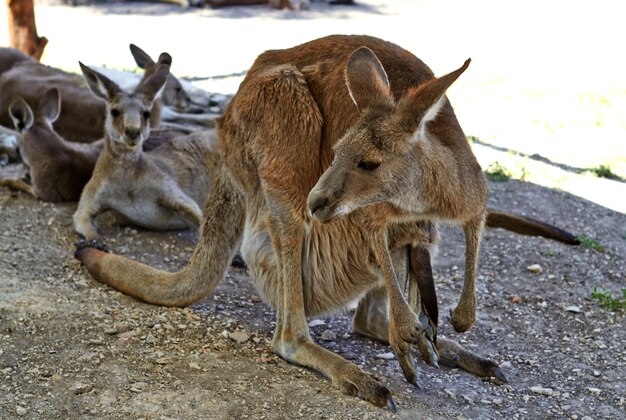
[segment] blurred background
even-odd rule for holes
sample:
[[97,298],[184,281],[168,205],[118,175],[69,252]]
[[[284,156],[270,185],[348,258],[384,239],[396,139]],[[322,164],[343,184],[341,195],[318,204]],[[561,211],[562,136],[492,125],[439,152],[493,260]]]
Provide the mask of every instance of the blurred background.
[[[184,7],[166,2],[88,1],[34,0],[38,34],[49,39],[40,62],[78,73],[78,61],[116,69],[137,71],[127,45],[133,42],[155,57],[164,50],[174,57],[172,72],[211,92],[233,94],[257,55],[267,49],[284,48],[330,34],[369,34],[395,43],[419,56],[438,76],[459,67],[467,57],[473,58],[471,66],[449,91],[449,98],[482,166],[493,180],[515,178],[566,191],[626,214],[626,58],[624,46],[626,34],[620,1],[542,1],[506,2],[491,0],[464,1],[376,0],[356,0],[354,4],[333,6],[325,1],[312,1],[310,10],[303,11],[270,9],[267,5],[223,7]],[[9,46],[8,31],[0,29],[0,46]],[[4,5],[0,10],[0,22],[7,22],[8,10]]]

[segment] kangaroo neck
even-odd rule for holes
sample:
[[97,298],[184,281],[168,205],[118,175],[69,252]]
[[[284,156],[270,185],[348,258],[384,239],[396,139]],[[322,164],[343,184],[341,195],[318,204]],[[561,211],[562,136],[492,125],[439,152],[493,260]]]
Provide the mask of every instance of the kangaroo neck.
[[105,149],[108,155],[110,155],[116,162],[125,163],[134,163],[138,161],[141,157],[142,151],[142,145],[140,144],[133,148],[131,148],[123,144],[113,141],[108,134],[105,137]]

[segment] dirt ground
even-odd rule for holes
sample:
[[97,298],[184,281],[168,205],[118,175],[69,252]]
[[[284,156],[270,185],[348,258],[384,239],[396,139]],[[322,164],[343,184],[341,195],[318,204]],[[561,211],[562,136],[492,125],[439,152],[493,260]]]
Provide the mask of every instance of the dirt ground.
[[[434,369],[417,360],[421,391],[406,383],[389,347],[351,333],[351,311],[311,321],[313,339],[379,377],[391,390],[399,410],[397,415],[341,393],[316,373],[287,363],[270,352],[275,313],[259,299],[244,269],[232,268],[214,294],[188,309],[162,308],[138,302],[92,280],[72,256],[75,237],[70,222],[76,203],[50,204],[0,188],[0,418],[290,419],[295,418],[343,419],[416,418],[522,419],[533,418],[611,419],[626,418],[626,331],[623,313],[609,312],[590,297],[594,286],[611,292],[616,298],[626,286],[626,215],[610,209],[626,209],[626,183],[568,173],[567,183],[560,172],[546,182],[563,189],[585,186],[577,195],[527,182],[490,183],[492,207],[538,218],[600,242],[605,250],[567,246],[540,238],[526,237],[491,228],[485,232],[479,268],[477,324],[466,334],[456,334],[443,320],[440,333],[499,363],[510,382],[500,386],[454,369]],[[534,16],[537,4],[524,2],[524,13],[539,20],[528,34],[525,19],[514,19],[512,29],[484,13],[473,15],[471,30],[461,27],[463,36],[442,38],[436,43],[423,41],[446,21],[449,27],[464,25],[475,3],[452,15],[447,2],[363,1],[355,9],[327,9],[315,4],[310,18],[264,11],[180,11],[168,5],[110,4],[94,10],[54,6],[58,1],[40,0],[40,33],[52,39],[47,51],[47,63],[67,68],[81,56],[88,63],[105,64],[125,54],[129,40],[127,30],[107,33],[103,18],[121,28],[148,28],[134,33],[135,41],[152,53],[164,49],[177,53],[175,67],[185,75],[217,75],[244,70],[261,50],[295,44],[327,32],[374,33],[417,51],[411,40],[420,45],[421,57],[436,70],[454,68],[456,58],[473,55],[473,72],[450,94],[465,131],[501,148],[541,154],[555,162],[584,167],[606,162],[625,175],[623,92],[623,63],[601,62],[601,41],[622,25],[609,25],[621,15],[607,12],[608,22],[590,18],[599,12],[572,7],[559,33],[569,35],[578,50],[566,50],[556,58],[591,56],[597,60],[551,62],[559,42],[544,37],[554,29],[549,15]],[[129,227],[108,226],[102,236],[114,251],[174,271],[187,262],[197,238],[197,232],[155,233]],[[458,228],[445,225],[434,269],[441,310],[451,307],[461,293],[464,245]],[[483,167],[495,160],[502,162],[512,154],[477,142],[473,146]],[[164,29],[162,18],[189,29],[163,40],[152,35]],[[524,166],[533,175],[526,178],[539,184],[550,165]],[[411,13],[416,10],[441,14],[418,25],[411,23]],[[511,38],[496,35],[507,29],[526,34],[510,45]],[[248,30],[257,30],[255,37],[220,39]],[[582,21],[595,25],[598,30],[578,31]],[[66,18],[74,22],[74,31],[66,30]],[[527,269],[533,264],[541,265],[540,274]],[[587,77],[600,67],[603,77]],[[483,1],[479,4],[500,7],[497,2]],[[17,168],[0,169],[1,177]],[[579,196],[594,197],[596,204]]]
[[[399,409],[397,416],[333,389],[326,378],[287,363],[270,352],[274,312],[261,302],[243,269],[231,268],[215,294],[186,309],[163,308],[142,303],[94,282],[71,255],[76,237],[71,228],[71,216],[76,204],[46,204],[20,193],[0,192],[0,418],[211,418],[323,418],[327,419],[422,418],[625,418],[626,333],[623,314],[608,312],[589,297],[594,286],[615,292],[625,285],[626,216],[564,193],[516,181],[492,184],[491,205],[554,222],[576,233],[596,238],[607,248],[604,252],[564,245],[540,238],[524,237],[496,229],[486,231],[481,254],[478,291],[479,315],[476,325],[467,334],[457,335],[444,321],[440,334],[456,339],[465,346],[498,362],[509,379],[508,385],[497,385],[457,370],[433,368],[418,362],[421,390],[413,389],[403,378],[397,362],[384,357],[390,348],[351,333],[349,311],[315,322],[311,335],[324,346],[357,363],[389,385]],[[109,225],[103,235],[114,251],[175,271],[187,261],[198,234],[192,232],[157,233]],[[459,228],[444,227],[442,244],[434,267],[441,308],[450,307],[461,292],[463,249]],[[526,268],[538,263],[543,271],[537,275]]]

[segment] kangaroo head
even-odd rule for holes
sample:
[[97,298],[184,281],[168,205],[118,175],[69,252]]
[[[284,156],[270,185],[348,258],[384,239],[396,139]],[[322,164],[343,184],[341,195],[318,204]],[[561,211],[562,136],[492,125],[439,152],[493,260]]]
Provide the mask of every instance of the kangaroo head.
[[152,75],[144,79],[134,91],[130,93],[124,91],[117,84],[98,72],[86,66],[79,62],[81,69],[91,91],[97,96],[106,101],[106,109],[105,134],[115,144],[120,144],[132,149],[140,147],[142,142],[149,137],[150,129],[150,113],[154,100],[165,84],[169,71],[169,66],[161,65]]
[[[184,89],[181,83],[174,75],[170,73],[161,95],[162,100],[165,105],[174,107],[177,111],[184,111],[188,109],[191,103],[191,100],[188,94]],[[172,58],[168,53],[161,53],[157,62],[156,62],[143,50],[134,44],[130,44],[130,50],[138,66],[145,70],[144,79],[154,74],[160,65],[166,65],[171,68]]]
[[308,205],[311,215],[319,221],[326,222],[365,206],[381,203],[397,204],[409,195],[420,194],[418,189],[421,175],[416,148],[419,142],[428,142],[427,126],[436,116],[445,103],[445,91],[469,65],[469,59],[457,70],[440,78],[434,78],[419,86],[409,89],[397,102],[391,92],[387,75],[376,55],[368,47],[362,47],[353,52],[347,63],[345,75],[349,93],[359,112],[359,119],[334,146],[334,159],[308,195]]

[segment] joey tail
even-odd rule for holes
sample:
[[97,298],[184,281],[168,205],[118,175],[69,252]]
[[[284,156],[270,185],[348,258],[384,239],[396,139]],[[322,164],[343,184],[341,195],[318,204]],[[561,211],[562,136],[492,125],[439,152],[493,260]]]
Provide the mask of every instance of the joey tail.
[[242,196],[222,170],[216,177],[205,205],[204,218],[197,245],[188,264],[178,272],[172,273],[157,269],[125,257],[109,253],[89,245],[76,248],[75,257],[81,261],[93,278],[139,300],[158,305],[184,307],[200,300],[212,292],[222,279],[237,249],[243,233],[245,210]]
[[551,239],[571,245],[579,245],[580,243],[575,235],[560,228],[541,221],[523,216],[488,209],[486,222],[486,226],[494,228],[502,228],[517,233],[532,236],[540,236]]

